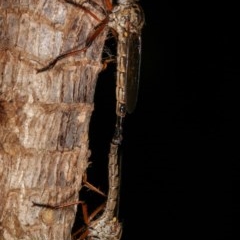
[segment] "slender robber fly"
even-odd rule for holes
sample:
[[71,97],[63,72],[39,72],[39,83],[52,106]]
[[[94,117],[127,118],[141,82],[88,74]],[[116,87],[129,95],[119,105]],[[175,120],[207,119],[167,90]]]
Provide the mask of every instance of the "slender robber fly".
[[[49,70],[55,66],[57,62],[66,57],[86,51],[100,34],[107,28],[109,28],[115,32],[117,36],[117,67],[116,90],[116,118],[115,132],[110,145],[109,160],[109,186],[107,202],[102,216],[88,223],[87,231],[81,235],[79,239],[104,240],[117,240],[121,239],[122,231],[122,227],[117,218],[117,203],[119,196],[120,179],[119,172],[119,158],[118,151],[122,141],[123,121],[127,113],[132,113],[136,105],[138,92],[141,56],[141,33],[144,22],[144,13],[137,0],[117,0],[116,5],[112,5],[111,0],[103,0],[104,9],[94,2],[92,6],[97,6],[98,9],[102,9],[105,14],[105,16],[94,29],[94,31],[86,38],[85,46],[81,49],[73,50],[60,55],[43,68],[37,70],[38,73]],[[81,9],[94,18],[99,21],[98,17],[84,6],[71,0],[65,0],[65,2]],[[41,206],[41,204],[33,203],[36,205]]]

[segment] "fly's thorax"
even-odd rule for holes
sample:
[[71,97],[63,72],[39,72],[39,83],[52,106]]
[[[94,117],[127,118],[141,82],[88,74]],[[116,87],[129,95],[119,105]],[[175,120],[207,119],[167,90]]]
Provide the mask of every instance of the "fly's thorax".
[[109,21],[108,26],[114,29],[117,33],[123,37],[127,37],[129,33],[133,33],[140,34],[142,28],[144,23],[144,14],[142,8],[137,4],[131,4],[127,5],[123,4],[119,4],[113,8],[112,12],[109,16]]

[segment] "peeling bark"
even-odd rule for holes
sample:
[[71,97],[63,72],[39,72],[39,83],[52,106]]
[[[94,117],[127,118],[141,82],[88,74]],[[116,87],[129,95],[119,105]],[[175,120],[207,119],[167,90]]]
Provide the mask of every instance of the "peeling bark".
[[[98,22],[84,12],[63,1],[51,0],[22,0],[18,1],[0,0],[0,240],[6,240],[15,239],[20,240],[49,239],[53,240],[70,239],[71,231],[74,222],[77,206],[73,206],[56,211],[44,208],[32,206],[32,201],[53,204],[77,201],[83,175],[87,167],[90,154],[88,143],[88,137],[89,123],[93,109],[94,94],[97,77],[102,68],[101,55],[106,32],[96,39],[87,52],[65,58],[59,61],[53,69],[36,75],[36,69],[43,67],[51,60],[61,53],[68,51],[74,47],[83,47],[88,34]],[[101,15],[92,9],[100,18]]]

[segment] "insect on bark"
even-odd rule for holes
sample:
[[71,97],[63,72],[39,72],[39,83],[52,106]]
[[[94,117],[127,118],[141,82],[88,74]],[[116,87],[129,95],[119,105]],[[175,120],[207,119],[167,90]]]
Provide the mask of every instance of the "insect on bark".
[[[119,174],[118,149],[122,141],[123,121],[126,113],[132,113],[135,108],[137,100],[139,82],[139,78],[141,58],[141,31],[144,24],[144,14],[142,9],[139,5],[137,0],[117,0],[117,4],[113,6],[110,0],[103,0],[105,17],[95,28],[95,29],[91,35],[87,37],[85,45],[82,49],[73,50],[62,54],[53,60],[46,66],[36,71],[39,73],[49,70],[55,66],[57,62],[64,58],[87,50],[98,36],[108,27],[116,32],[117,36],[117,68],[116,91],[116,114],[117,116],[115,128],[115,132],[110,145],[109,160],[109,189],[107,202],[102,216],[88,224],[87,235],[83,234],[79,239],[117,240],[121,239],[122,232],[122,228],[117,218],[117,204],[119,192]],[[64,0],[68,3],[81,9],[92,16],[97,20],[99,19],[95,14],[91,12],[83,6],[71,0]],[[101,9],[101,7],[94,2],[94,5]]]

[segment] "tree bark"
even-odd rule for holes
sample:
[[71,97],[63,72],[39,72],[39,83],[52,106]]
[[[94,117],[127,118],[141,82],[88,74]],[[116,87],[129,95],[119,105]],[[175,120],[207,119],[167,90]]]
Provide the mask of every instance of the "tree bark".
[[[54,205],[78,200],[78,194],[81,188],[83,175],[86,170],[90,153],[88,142],[89,123],[93,109],[94,94],[97,77],[102,68],[101,57],[106,31],[97,38],[86,52],[62,59],[50,70],[37,74],[36,69],[46,66],[49,62],[60,54],[76,47],[83,48],[88,35],[98,23],[95,19],[85,12],[62,0],[24,0],[18,1],[0,0],[0,240],[20,240],[49,239],[54,240],[71,239],[71,229],[73,225],[77,207],[76,205],[58,210],[32,206],[32,201]],[[84,4],[100,17],[104,17],[87,3]],[[99,5],[102,1],[95,0]]]

